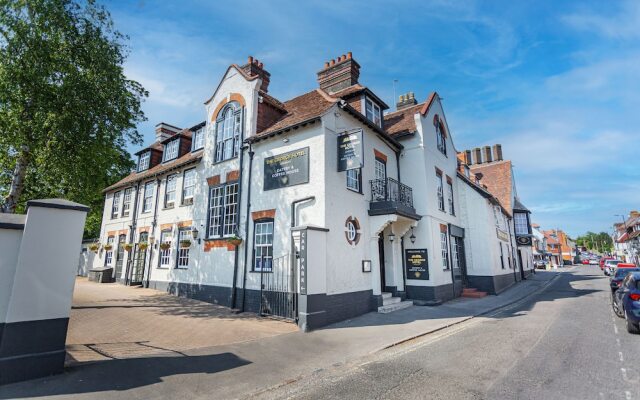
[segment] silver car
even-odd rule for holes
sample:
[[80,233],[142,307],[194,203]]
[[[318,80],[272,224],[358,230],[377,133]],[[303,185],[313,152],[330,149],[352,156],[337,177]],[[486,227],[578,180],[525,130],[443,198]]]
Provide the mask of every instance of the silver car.
[[617,265],[618,264],[622,262],[621,260],[616,260],[610,259],[605,261],[604,266],[604,274],[608,276],[610,276],[615,269]]

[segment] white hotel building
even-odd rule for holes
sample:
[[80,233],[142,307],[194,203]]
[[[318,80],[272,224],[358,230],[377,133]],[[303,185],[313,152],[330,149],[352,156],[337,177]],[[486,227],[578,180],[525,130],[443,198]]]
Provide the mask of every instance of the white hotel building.
[[[496,294],[526,274],[514,255],[513,210],[507,209],[469,174],[469,168],[458,158],[437,92],[431,94],[425,102],[417,104],[412,95],[401,96],[397,111],[383,115],[388,107],[374,92],[358,83],[360,65],[348,54],[328,62],[318,74],[318,88],[282,103],[268,94],[270,76],[261,63],[250,57],[245,66],[231,65],[206,104],[206,121],[184,130],[161,122],[156,128],[156,142],[138,152],[138,170],[105,190],[106,196],[101,236],[103,247],[95,257],[94,268],[111,268],[112,278],[122,283],[141,285],[246,311],[259,312],[296,320],[302,329],[311,329],[375,310],[385,312],[411,305],[413,301],[439,303],[473,291],[474,281],[483,283],[479,289]],[[473,207],[500,212],[508,238],[494,232],[493,214],[484,213],[480,222],[467,211]],[[476,249],[483,238],[490,247],[505,240],[510,262],[500,266],[496,254]],[[509,275],[514,279],[502,278],[498,289],[486,283],[496,275]],[[484,223],[491,224],[492,229],[478,229]]]

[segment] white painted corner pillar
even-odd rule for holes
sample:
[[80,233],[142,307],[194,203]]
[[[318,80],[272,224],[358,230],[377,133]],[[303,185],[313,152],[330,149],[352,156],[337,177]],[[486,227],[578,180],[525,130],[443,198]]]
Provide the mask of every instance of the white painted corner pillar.
[[15,272],[4,320],[0,330],[0,384],[36,378],[62,372],[65,358],[65,343],[74,287],[78,257],[80,251],[86,216],[89,208],[83,205],[60,199],[29,200],[21,241],[16,260]]

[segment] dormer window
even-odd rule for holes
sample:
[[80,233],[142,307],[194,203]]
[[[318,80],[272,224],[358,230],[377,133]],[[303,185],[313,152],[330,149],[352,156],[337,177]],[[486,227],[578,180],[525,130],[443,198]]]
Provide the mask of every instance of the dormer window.
[[195,132],[194,132],[192,140],[192,151],[195,151],[203,148],[204,146],[205,132],[205,128],[204,127],[200,129],[199,129]]
[[367,119],[368,119],[381,128],[381,110],[379,105],[374,102],[369,98],[365,98],[365,115]]
[[166,144],[164,148],[163,158],[163,162],[169,161],[177,158],[178,157],[179,149],[179,144],[180,140],[179,139],[175,139]]
[[150,164],[150,160],[151,154],[148,150],[147,152],[140,154],[139,158],[138,167],[138,172],[144,171],[148,169]]
[[525,235],[529,234],[529,223],[527,213],[518,212],[514,212],[515,233],[518,235]]

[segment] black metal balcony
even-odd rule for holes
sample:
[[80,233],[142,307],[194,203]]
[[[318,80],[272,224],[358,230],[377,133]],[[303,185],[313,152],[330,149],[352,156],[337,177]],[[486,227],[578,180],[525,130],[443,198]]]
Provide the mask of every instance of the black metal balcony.
[[418,221],[421,217],[417,215],[413,203],[412,188],[397,181],[397,180],[390,178],[370,180],[371,192],[371,200],[369,214],[370,215],[398,214]]

